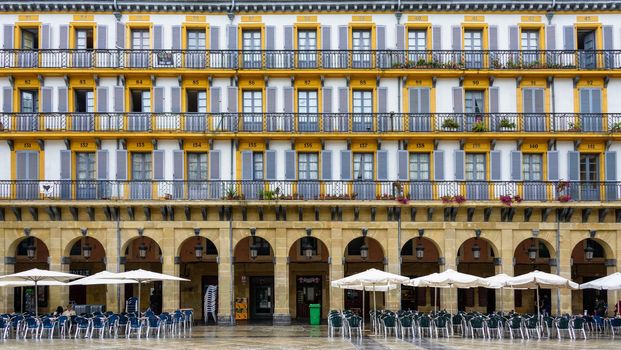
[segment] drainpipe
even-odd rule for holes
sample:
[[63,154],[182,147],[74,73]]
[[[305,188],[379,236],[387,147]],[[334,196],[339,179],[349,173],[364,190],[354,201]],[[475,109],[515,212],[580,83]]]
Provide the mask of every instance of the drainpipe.
[[[121,252],[121,241],[120,218],[120,209],[116,215],[116,241],[117,261],[116,272],[120,274]],[[117,308],[118,312],[121,312],[121,285],[117,285]],[[120,195],[120,187],[118,182],[116,183],[117,193],[117,198],[121,198]],[[117,150],[120,149],[120,144],[118,138],[116,142],[117,144]]]
[[[230,282],[230,324],[231,326],[235,325],[235,319],[234,280],[235,275],[234,266],[234,255],[233,240],[232,217],[232,207],[228,207],[229,225],[229,240]],[[234,140],[230,140],[230,179],[233,179],[233,166],[235,147]]]
[[[566,209],[562,209],[557,211],[557,215],[556,240],[555,244],[556,246],[556,274],[560,276],[560,220],[561,214],[565,214]],[[557,288],[557,315],[561,316],[561,301],[560,288]]]

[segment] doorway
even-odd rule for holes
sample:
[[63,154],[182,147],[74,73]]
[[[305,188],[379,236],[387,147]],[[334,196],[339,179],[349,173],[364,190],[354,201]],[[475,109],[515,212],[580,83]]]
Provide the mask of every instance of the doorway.
[[274,280],[273,276],[252,276],[250,279],[250,293],[249,297],[250,309],[250,318],[253,320],[259,320],[272,319],[274,306]]
[[297,319],[309,319],[310,315],[309,308],[310,304],[321,304],[322,296],[322,278],[319,276],[299,276],[296,281],[296,302],[297,306],[296,315]]

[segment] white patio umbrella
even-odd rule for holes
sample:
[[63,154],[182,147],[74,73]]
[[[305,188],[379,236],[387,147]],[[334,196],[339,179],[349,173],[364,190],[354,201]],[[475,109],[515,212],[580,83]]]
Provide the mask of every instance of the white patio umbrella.
[[[337,280],[331,282],[331,286],[335,288],[373,291],[373,303],[374,311],[376,310],[375,291],[386,291],[394,289],[399,285],[400,285],[410,280],[407,277],[379,270],[373,268],[368,270]],[[365,313],[364,304],[364,291],[363,294],[362,312],[363,326],[364,329],[364,317]]]
[[[432,273],[432,274],[416,278],[409,281],[404,284],[418,287],[449,288],[463,288],[486,287],[490,284],[484,278],[459,272],[452,269],[448,269],[440,273]],[[434,306],[434,311],[436,311],[437,298],[436,296]],[[436,292],[434,288],[434,297]]]
[[67,273],[47,270],[35,269],[37,268],[4,276],[0,276],[0,282],[30,282],[35,288],[35,315],[38,316],[38,286],[44,283],[63,282],[82,277],[83,276]]
[[[614,290],[616,295],[616,292],[621,289],[621,272],[616,272],[610,275],[582,284],[578,287],[581,289],[587,289],[610,290]],[[617,303],[618,311],[617,309],[618,314],[621,314],[621,303]],[[616,299],[618,300],[618,296]]]
[[[190,280],[170,275],[159,273],[154,272],[141,269],[136,269],[138,270],[133,270],[114,274],[114,276],[108,279],[113,280],[123,280],[132,281],[128,283],[138,283],[138,301],[137,308],[140,313],[140,308],[141,284],[156,281],[188,281]],[[102,278],[102,280],[106,280],[106,278]]]
[[516,288],[536,289],[537,309],[538,319],[540,319],[539,296],[539,288],[559,288],[578,289],[579,285],[577,283],[558,275],[535,270],[529,273],[517,276],[509,279],[505,282],[506,286]]
[[504,312],[504,305],[503,290],[506,286],[507,279],[508,280],[512,278],[513,277],[506,274],[502,273],[484,279],[490,284],[487,288],[494,289],[500,289],[501,291],[501,312]]
[[131,284],[138,283],[138,281],[129,279],[122,279],[115,277],[119,274],[107,271],[102,271],[92,275],[76,280],[70,282],[67,284],[71,286],[76,285],[108,285],[127,284]]

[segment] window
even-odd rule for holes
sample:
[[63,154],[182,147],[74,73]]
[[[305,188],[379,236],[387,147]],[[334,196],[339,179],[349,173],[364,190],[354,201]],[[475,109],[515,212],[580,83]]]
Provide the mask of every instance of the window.
[[317,33],[316,30],[298,30],[298,64],[300,68],[312,68],[316,66]]
[[253,152],[252,158],[252,162],[253,180],[263,180],[264,165],[263,162],[263,153],[261,152]]
[[76,166],[76,180],[81,181],[86,181],[95,180],[95,152],[75,152]]
[[21,49],[26,50],[35,50],[39,48],[38,28],[23,28],[21,31]]
[[353,67],[358,68],[371,67],[371,30],[352,30],[352,63]]
[[187,38],[186,41],[186,46],[187,50],[185,53],[185,63],[187,67],[196,68],[200,68],[205,67],[206,63],[206,57],[205,53],[206,45],[206,34],[205,30],[188,30],[186,33]]
[[244,30],[242,34],[243,63],[245,68],[261,68],[262,57],[261,52],[262,48],[261,43],[261,30]]
[[577,33],[577,41],[578,45],[577,48],[580,52],[579,53],[579,60],[581,68],[594,68],[596,64],[596,55],[594,51],[596,50],[596,30],[579,30]]
[[365,243],[365,238],[363,237],[358,237],[354,239],[347,245],[347,255],[350,256],[360,256],[361,248]]
[[206,50],[206,32],[203,30],[188,30],[186,34],[187,34],[187,50]]
[[37,240],[33,237],[28,237],[24,239],[18,244],[16,251],[16,255],[21,256],[27,256],[27,251],[29,246],[37,246]]
[[602,112],[602,94],[600,89],[596,88],[583,88],[579,89],[580,107],[580,126],[582,130],[590,132],[595,131],[603,131]]
[[20,95],[21,102],[20,105],[20,113],[38,113],[38,92],[35,90],[21,90]]
[[187,153],[187,177],[189,181],[204,181],[208,179],[207,173],[208,169],[207,161],[208,157],[207,153],[203,152],[197,152],[193,153]]
[[467,181],[484,181],[486,178],[486,154],[480,153],[467,153],[466,156],[466,164],[465,173]]
[[354,180],[373,180],[373,153],[354,153]]
[[142,29],[138,30],[131,30],[131,49],[133,50],[130,54],[130,65],[133,67],[148,67],[149,61],[149,52],[147,51],[150,47],[149,30]]
[[187,90],[186,101],[186,111],[190,113],[207,113],[207,95],[206,91],[202,90]]
[[484,95],[484,91],[480,90],[465,90],[465,112],[470,114],[479,113],[485,113]]
[[132,181],[149,181],[152,179],[151,170],[152,170],[151,153],[131,153],[132,171]]
[[92,90],[75,90],[75,96],[74,111],[77,113],[94,113],[94,94]]
[[465,53],[466,67],[471,68],[482,68],[483,56],[482,57],[483,43],[482,38],[483,34],[483,30],[464,30],[464,50],[468,52]]
[[545,97],[545,90],[542,88],[523,88],[522,91],[523,99],[524,127],[525,131],[545,131],[545,116],[544,111]]
[[353,90],[353,116],[352,125],[353,131],[373,131],[373,95],[372,91],[364,90]]
[[258,256],[270,256],[271,254],[271,248],[269,242],[261,237],[256,236],[252,236],[251,239],[251,245],[255,246],[257,249]]
[[408,30],[408,60],[415,63],[421,60],[425,60],[425,52],[427,48],[427,30]]
[[298,127],[300,131],[304,131],[308,132],[313,131],[318,131],[319,127],[318,122],[318,94],[316,90],[298,90]]
[[262,131],[262,114],[263,110],[262,103],[262,90],[243,90],[243,99],[242,103],[243,113],[243,131]]
[[599,181],[599,154],[580,154],[580,181]]
[[151,103],[150,102],[150,91],[146,90],[131,90],[131,111],[137,113],[150,112]]
[[91,50],[94,48],[93,41],[93,29],[76,29],[75,34],[75,49],[80,50]]
[[298,180],[318,180],[318,153],[298,153]]
[[409,175],[411,181],[426,181],[430,180],[430,157],[429,153],[410,153],[409,166]]
[[524,181],[543,181],[542,167],[542,158],[543,158],[542,154],[523,154],[522,161],[523,159],[523,177]]
[[521,33],[521,47],[523,51],[534,51],[539,50],[539,30],[523,30]]

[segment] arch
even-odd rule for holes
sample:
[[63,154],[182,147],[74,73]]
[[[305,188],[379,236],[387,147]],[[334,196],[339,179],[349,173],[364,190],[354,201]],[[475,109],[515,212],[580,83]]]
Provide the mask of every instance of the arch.
[[42,243],[43,243],[48,251],[48,256],[49,254],[49,248],[48,248],[50,245],[48,241],[44,237],[37,235],[31,233],[29,236],[23,235],[13,240],[9,246],[7,248],[5,252],[6,252],[7,256],[17,257],[15,256],[17,256],[16,252],[18,247],[21,242],[27,239],[31,238],[35,238]]
[[[15,241],[12,249],[12,253],[16,260],[16,265],[23,264],[36,264],[49,266],[48,259],[50,255],[49,249],[47,245],[44,241],[37,237],[30,235],[32,236],[23,237]],[[35,254],[33,258],[29,258],[27,250],[29,245],[33,245],[35,248]]]
[[[415,260],[409,260],[413,261],[432,262],[432,261],[437,262],[441,255],[441,251],[439,245],[432,239],[425,237],[415,237],[407,240],[402,246],[400,250],[399,256],[403,258],[407,256],[412,256]],[[416,248],[418,244],[421,244],[424,249],[424,255],[422,259],[416,259]]]
[[532,263],[528,257],[528,250],[532,244],[536,245],[538,250],[537,259],[539,264],[543,263],[547,263],[547,261],[538,261],[541,259],[548,259],[556,257],[556,252],[552,244],[547,240],[543,238],[537,237],[531,237],[521,240],[516,246],[513,252],[513,256],[516,260],[516,264],[521,263]]
[[[456,252],[456,256],[460,258],[460,262],[464,261],[475,262],[473,261],[482,262],[493,262],[493,259],[500,256],[499,251],[492,241],[486,238],[482,237],[470,237],[461,243],[458,248]],[[476,259],[471,248],[476,245],[478,245],[480,249],[480,258]]]
[[[288,256],[292,262],[299,261],[327,261],[329,256],[329,249],[325,242],[319,238],[314,236],[308,236],[308,240],[306,235],[294,241],[290,246],[288,252]],[[297,248],[304,249],[299,245],[303,245],[308,243],[312,246],[314,253],[313,257],[308,259],[303,256]],[[313,239],[315,243],[312,243]]]
[[[121,255],[125,257],[127,262],[160,262],[160,258],[163,254],[161,247],[153,238],[143,235],[144,236],[134,237],[130,239],[122,246]],[[139,257],[139,248],[142,243],[147,247],[146,255],[143,259]]]
[[345,244],[344,257],[349,258],[352,256],[360,256],[360,254],[350,254],[360,250],[360,247],[362,244],[366,244],[368,248],[368,257],[365,262],[383,262],[385,255],[386,257],[383,247],[379,241],[374,238],[367,236],[361,236],[353,239],[349,241],[346,246]]
[[[274,250],[272,244],[266,239],[258,235],[253,236],[249,236],[245,237],[238,242],[237,243],[234,248],[234,255],[236,263],[241,262],[263,261],[269,259],[271,262],[271,259],[274,255]],[[259,246],[258,251],[258,256],[253,260],[250,256],[250,248],[253,243]],[[269,254],[264,254],[268,251],[266,250],[269,249]]]
[[92,250],[91,256],[95,259],[102,259],[106,256],[106,252],[105,247],[100,240],[94,237],[90,236],[79,236],[81,237],[76,237],[70,240],[63,250],[63,256],[75,256],[75,254],[76,246],[79,242],[80,244],[79,246],[81,250],[81,242],[87,243],[91,246]]
[[519,248],[524,246],[529,247],[530,245],[530,240],[535,239],[539,242],[543,244],[548,251],[550,255],[550,257],[555,257],[556,255],[556,249],[554,248],[554,244],[547,239],[539,236],[537,237],[531,237],[522,239],[519,243],[515,245],[515,250],[514,248],[513,254],[515,257]]
[[179,256],[181,262],[193,262],[197,261],[195,253],[195,248],[197,244],[201,245],[203,249],[203,256],[212,258],[208,260],[215,260],[218,255],[218,249],[214,242],[208,238],[203,236],[196,236],[192,237],[189,237],[183,240],[179,245],[177,251],[177,256]]
[[610,246],[607,242],[601,239],[597,238],[586,238],[581,240],[574,245],[572,249],[571,256],[574,262],[580,262],[584,261],[584,249],[587,243],[594,250],[594,260],[600,259],[601,260],[610,259],[614,257],[614,252]]

